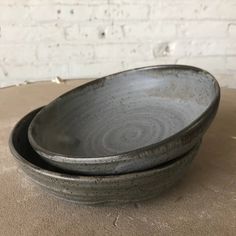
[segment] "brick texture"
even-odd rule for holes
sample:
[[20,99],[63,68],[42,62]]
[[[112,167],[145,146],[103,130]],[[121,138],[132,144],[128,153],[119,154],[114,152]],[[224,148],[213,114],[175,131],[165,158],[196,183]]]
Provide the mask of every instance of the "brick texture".
[[235,87],[236,81],[236,0],[101,0],[33,0],[29,1],[17,0],[0,0],[0,87],[24,83],[29,81],[50,80],[58,76],[64,78],[93,78],[103,76],[115,72],[136,67],[159,64],[186,64],[198,66],[208,70],[215,75],[223,86]]

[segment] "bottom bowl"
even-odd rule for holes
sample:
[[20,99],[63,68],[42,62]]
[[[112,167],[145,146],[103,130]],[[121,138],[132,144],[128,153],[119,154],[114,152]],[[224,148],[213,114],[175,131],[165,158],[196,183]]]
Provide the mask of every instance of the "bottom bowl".
[[101,176],[86,176],[75,174],[68,174],[63,171],[48,164],[33,150],[29,143],[27,134],[30,123],[40,109],[40,108],[29,113],[17,123],[12,132],[9,143],[11,152],[18,161],[24,172],[31,177],[33,181],[37,183],[45,189],[58,197],[69,200],[75,201],[81,204],[89,204],[87,205],[106,203],[115,203],[134,202],[155,197],[178,181],[183,175],[191,163],[199,148],[200,142],[192,149],[187,153],[173,160],[149,170],[119,175]]

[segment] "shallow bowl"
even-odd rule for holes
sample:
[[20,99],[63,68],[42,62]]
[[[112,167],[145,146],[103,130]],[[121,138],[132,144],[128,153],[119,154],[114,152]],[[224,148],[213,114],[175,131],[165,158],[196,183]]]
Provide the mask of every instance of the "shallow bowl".
[[198,68],[178,65],[168,65],[166,66],[157,66],[135,69],[111,75],[88,83],[64,94],[43,108],[35,117],[30,125],[28,134],[31,145],[45,160],[55,166],[74,172],[92,175],[99,175],[123,173],[129,173],[135,171],[144,170],[171,160],[189,151],[202,137],[214,117],[218,107],[220,95],[220,90],[217,82],[211,74]]
[[91,204],[111,203],[113,204],[138,201],[155,197],[178,181],[183,175],[188,168],[193,159],[196,154],[199,147],[199,142],[194,148],[184,155],[174,160],[149,170],[127,174],[104,176],[86,176],[75,174],[68,174],[44,161],[32,148],[28,140],[27,132],[30,122],[40,109],[37,109],[27,115],[17,123],[11,134],[9,143],[10,149],[12,153],[19,163],[24,172],[31,177],[32,180],[49,192],[61,198],[69,200],[75,201],[81,204]]

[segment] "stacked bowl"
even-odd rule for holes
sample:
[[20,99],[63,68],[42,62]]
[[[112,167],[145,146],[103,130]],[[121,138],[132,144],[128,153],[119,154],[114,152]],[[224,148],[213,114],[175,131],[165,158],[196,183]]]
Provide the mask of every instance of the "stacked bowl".
[[28,114],[18,122],[12,132],[10,139],[10,149],[20,164],[23,170],[37,183],[56,196],[83,204],[91,204],[138,201],[156,196],[172,185],[181,178],[192,161],[198,150],[203,136],[213,119],[217,111],[220,98],[220,89],[218,83],[211,74],[198,68],[180,65],[163,65],[135,69],[111,75],[98,79],[76,88],[62,95],[44,107],[35,110]]

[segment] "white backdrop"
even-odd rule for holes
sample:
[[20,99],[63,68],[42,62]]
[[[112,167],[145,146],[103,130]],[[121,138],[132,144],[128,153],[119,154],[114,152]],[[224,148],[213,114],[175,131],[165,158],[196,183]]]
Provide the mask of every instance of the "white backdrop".
[[69,78],[94,78],[130,68],[158,64],[169,64],[174,63],[195,65],[203,68],[216,75],[222,86],[236,87],[236,0],[93,0],[0,0],[0,87],[24,83],[28,81],[51,80],[58,76],[64,79]]

